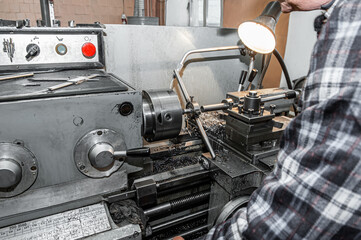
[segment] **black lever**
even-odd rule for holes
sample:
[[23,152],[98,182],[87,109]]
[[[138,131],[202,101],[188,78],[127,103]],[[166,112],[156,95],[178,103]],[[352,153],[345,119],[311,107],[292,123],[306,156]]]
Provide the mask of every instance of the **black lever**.
[[125,151],[115,151],[113,155],[113,156],[117,158],[122,157],[145,157],[150,156],[150,148],[148,147],[142,147],[144,148],[139,148],[129,149]]
[[150,155],[150,148],[148,147],[142,147],[144,148],[140,148],[130,149],[125,152],[127,152],[127,156],[138,157],[145,157]]
[[248,72],[244,70],[242,70],[240,78],[239,84],[243,85],[246,79]]
[[250,72],[249,80],[247,81],[252,82],[256,76],[258,72],[258,70],[256,69],[252,69],[251,74]]

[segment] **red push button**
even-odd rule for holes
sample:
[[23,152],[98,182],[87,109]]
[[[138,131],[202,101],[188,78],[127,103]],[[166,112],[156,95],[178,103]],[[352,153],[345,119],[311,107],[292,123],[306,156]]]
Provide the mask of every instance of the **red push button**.
[[84,56],[84,57],[89,58],[93,58],[95,56],[96,52],[96,46],[95,48],[94,44],[88,42],[88,43],[83,44],[82,48],[82,52]]

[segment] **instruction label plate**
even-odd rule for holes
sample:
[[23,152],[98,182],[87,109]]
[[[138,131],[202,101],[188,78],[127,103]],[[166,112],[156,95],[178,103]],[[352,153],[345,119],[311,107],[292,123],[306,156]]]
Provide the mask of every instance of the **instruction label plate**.
[[15,240],[46,240],[50,239],[65,240],[73,240],[83,238],[112,229],[111,228],[106,212],[106,209],[102,203],[100,203],[60,213],[14,225],[0,229],[0,239]]

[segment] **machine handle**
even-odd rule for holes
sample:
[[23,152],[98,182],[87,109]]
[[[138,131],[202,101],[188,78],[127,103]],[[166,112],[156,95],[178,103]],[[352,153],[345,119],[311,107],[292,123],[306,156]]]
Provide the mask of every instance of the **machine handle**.
[[256,69],[252,69],[251,73],[250,74],[249,80],[247,80],[251,83],[255,78],[258,72],[258,70]]
[[113,157],[117,158],[122,157],[145,157],[150,156],[150,148],[148,147],[142,147],[144,148],[139,148],[131,149],[124,151],[116,151],[113,153]]
[[239,84],[243,85],[245,82],[246,78],[248,74],[248,72],[244,70],[242,70],[240,78],[240,80]]
[[148,147],[144,147],[142,148],[138,148],[132,149],[125,151],[127,152],[127,156],[138,157],[145,157],[150,155],[150,148]]

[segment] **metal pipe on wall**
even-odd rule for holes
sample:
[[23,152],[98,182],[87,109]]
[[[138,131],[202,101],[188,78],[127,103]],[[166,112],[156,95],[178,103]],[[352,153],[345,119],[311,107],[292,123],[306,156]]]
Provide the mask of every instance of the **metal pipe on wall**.
[[145,5],[144,0],[135,0],[134,11],[134,16],[140,17],[144,17],[145,15]]
[[40,4],[42,17],[43,24],[47,27],[52,27],[53,25],[54,13],[53,9],[51,9],[49,0],[40,0]]

